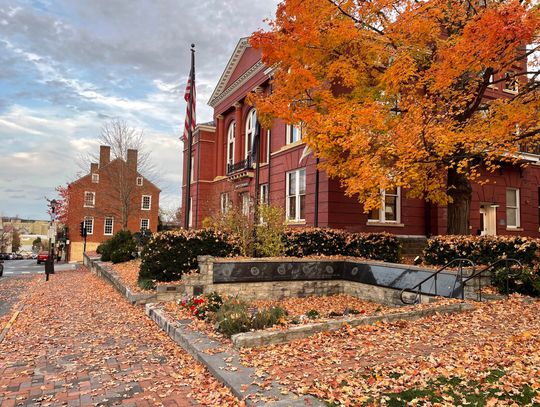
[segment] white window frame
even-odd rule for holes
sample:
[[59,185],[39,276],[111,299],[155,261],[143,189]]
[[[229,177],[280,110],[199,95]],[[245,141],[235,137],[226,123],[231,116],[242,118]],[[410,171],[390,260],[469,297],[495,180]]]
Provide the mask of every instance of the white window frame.
[[86,229],[87,236],[88,235],[93,235],[94,223],[94,218],[92,217],[87,216],[85,217],[84,218],[84,226]]
[[252,108],[249,112],[246,120],[245,133],[245,158],[247,159],[251,153],[253,147],[252,145],[254,140],[256,129],[257,116],[256,109]]
[[235,161],[235,139],[236,127],[236,123],[237,122],[233,121],[229,124],[227,135],[227,164],[229,165],[233,165]]
[[[507,195],[509,191],[515,191],[516,206],[511,206],[508,204],[508,200],[506,196],[505,195],[506,203],[506,225],[508,229],[515,229],[520,228],[520,189],[518,188],[508,188],[506,189],[506,193]],[[511,209],[516,210],[516,224],[514,225],[509,224],[508,219],[509,219],[508,214],[508,210]]]
[[[141,210],[151,210],[152,196],[150,195],[142,195],[141,200]],[[149,202],[148,207],[145,207],[144,202],[145,204],[145,198],[149,198]]]
[[137,177],[136,181],[136,185],[139,186],[143,186],[143,177]]
[[194,157],[192,154],[190,162],[191,167],[190,174],[190,184],[195,182],[194,169]]
[[[150,219],[145,218],[141,218],[143,219],[140,219],[140,230],[150,230]],[[147,225],[144,229],[143,226],[143,222],[146,222]]]
[[[290,171],[286,173],[286,192],[285,196],[286,202],[285,201],[286,213],[286,220],[289,222],[301,222],[305,221],[305,212],[303,218],[301,215],[301,196],[304,196],[305,200],[306,192],[306,168],[301,168],[296,170]],[[296,174],[295,179],[295,195],[289,195],[290,189],[290,175],[294,173]],[[294,196],[295,198],[295,217],[291,218],[290,198]],[[302,195],[300,192],[300,180],[302,177],[300,176],[303,171],[304,175],[303,177],[304,181],[304,192]]]
[[193,198],[194,197],[190,197],[189,205],[189,209],[188,226],[191,228],[193,225],[193,213],[192,209],[193,205],[192,206]]
[[264,159],[266,161],[260,163],[263,164],[268,164],[268,163],[270,159],[270,153],[271,155],[270,148],[271,131],[269,128],[266,133],[266,153]]
[[268,196],[269,184],[267,183],[265,183],[260,185],[259,198],[259,203],[262,204],[268,204]]
[[[83,207],[86,207],[91,208],[95,207],[95,203],[96,193],[92,191],[85,191],[84,194],[84,198]],[[87,198],[87,194],[89,197],[91,193],[92,199],[92,203],[90,204],[86,202],[88,202]]]
[[242,214],[245,216],[249,216],[250,214],[251,199],[249,193],[247,192],[243,192],[245,193],[241,193],[241,206]]
[[396,196],[396,220],[386,220],[386,194],[387,196],[386,190],[382,189],[380,190],[381,198],[381,204],[378,210],[379,212],[379,219],[370,219],[371,213],[368,216],[368,223],[380,223],[397,224],[401,223],[401,187],[396,187],[396,194],[387,194],[390,196]]
[[[114,232],[114,218],[112,217],[105,217],[104,220],[104,235],[107,236],[112,236]],[[108,221],[110,220],[110,232],[107,232],[108,225]]]
[[230,199],[228,191],[220,194],[220,209],[222,214],[226,214],[229,210],[230,204]]
[[286,145],[293,144],[302,140],[303,132],[303,128],[301,124],[297,125],[287,124],[286,129]]
[[92,173],[92,183],[99,183],[99,174],[97,173]]

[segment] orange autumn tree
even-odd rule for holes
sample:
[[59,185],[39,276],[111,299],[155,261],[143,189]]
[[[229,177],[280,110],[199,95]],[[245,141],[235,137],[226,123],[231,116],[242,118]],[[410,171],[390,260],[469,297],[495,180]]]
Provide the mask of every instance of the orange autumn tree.
[[[469,234],[469,212],[472,193],[471,182],[475,181],[483,168],[492,171],[506,161],[518,161],[519,144],[540,142],[538,62],[536,54],[540,23],[539,8],[529,1],[382,0],[285,0],[278,7],[275,20],[270,22],[270,30],[253,33],[250,44],[262,51],[264,63],[274,68],[271,94],[250,96],[264,125],[277,116],[292,123],[302,123],[306,130],[305,141],[321,160],[321,167],[331,176],[341,179],[348,195],[357,195],[367,211],[381,205],[380,189],[403,187],[409,196],[448,206],[448,234]],[[489,88],[502,82],[519,90],[499,97],[489,97]]]

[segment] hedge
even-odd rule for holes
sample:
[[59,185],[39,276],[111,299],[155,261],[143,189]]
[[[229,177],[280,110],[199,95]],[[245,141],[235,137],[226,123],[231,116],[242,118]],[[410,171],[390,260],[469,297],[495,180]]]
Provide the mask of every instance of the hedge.
[[436,265],[443,265],[456,258],[467,258],[480,265],[486,265],[494,262],[502,258],[512,258],[520,261],[523,265],[532,266],[538,262],[538,257],[540,253],[540,239],[516,236],[467,236],[451,235],[449,236],[439,236],[429,239],[423,253],[424,263]]
[[239,249],[233,238],[221,232],[209,229],[200,230],[182,230],[161,232],[154,234],[141,253],[141,265],[139,277],[139,284],[144,284],[150,280],[167,282],[179,280],[183,274],[198,268],[197,255],[210,255],[218,257],[227,257],[239,254]]
[[136,256],[137,250],[136,244],[130,231],[126,230],[123,230],[116,233],[112,238],[107,240],[98,246],[96,250],[98,254],[101,254],[101,261],[111,261],[114,263],[119,263],[128,261],[132,259]]
[[328,256],[339,255],[364,258],[392,262],[397,262],[400,258],[401,246],[397,237],[386,233],[353,233],[340,230],[316,228],[305,228],[301,229],[291,229],[287,231],[284,236],[284,241],[286,249],[285,256],[301,257],[313,255],[321,255]]

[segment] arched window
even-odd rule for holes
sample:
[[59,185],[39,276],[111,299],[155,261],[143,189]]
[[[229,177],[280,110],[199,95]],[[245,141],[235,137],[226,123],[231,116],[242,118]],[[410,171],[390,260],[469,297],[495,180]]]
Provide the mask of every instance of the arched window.
[[248,158],[251,153],[256,129],[256,109],[253,108],[249,113],[247,117],[246,124],[245,141],[246,139],[245,146],[245,158]]
[[233,122],[231,122],[228,128],[227,139],[227,164],[229,165],[233,165],[235,159],[234,155],[235,145],[235,134],[236,128],[235,130],[236,124],[234,120]]

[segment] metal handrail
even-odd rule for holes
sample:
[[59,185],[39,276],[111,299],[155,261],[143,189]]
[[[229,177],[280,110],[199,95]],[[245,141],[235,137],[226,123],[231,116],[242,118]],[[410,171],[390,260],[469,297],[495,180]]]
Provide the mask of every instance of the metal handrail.
[[[463,281],[463,284],[465,284],[472,279],[480,276],[489,270],[493,271],[496,266],[501,263],[505,263],[505,268],[509,269],[508,263],[512,263],[516,264],[519,268],[519,274],[513,275],[513,277],[517,277],[523,273],[523,264],[519,260],[511,258],[506,258],[504,259],[500,259],[492,263],[476,273],[474,273]],[[478,297],[479,301],[482,301],[482,282],[480,278],[478,280],[479,288],[478,293]],[[509,287],[510,273],[508,273],[506,280],[506,292],[509,296]]]
[[[464,298],[463,273],[463,263],[469,263],[473,269],[473,275],[476,265],[472,260],[464,258],[458,258],[452,260],[446,264],[441,268],[434,273],[423,280],[419,283],[412,287],[403,289],[400,293],[400,300],[405,304],[410,305],[418,303],[421,297],[421,289],[422,285],[431,279],[435,279],[435,295],[437,295],[437,278],[438,274],[445,270],[453,264],[459,261],[459,275],[456,276],[456,281],[454,284],[454,290],[459,277],[462,283],[462,298]],[[406,293],[416,293],[413,302],[409,302],[405,300],[404,295]]]

